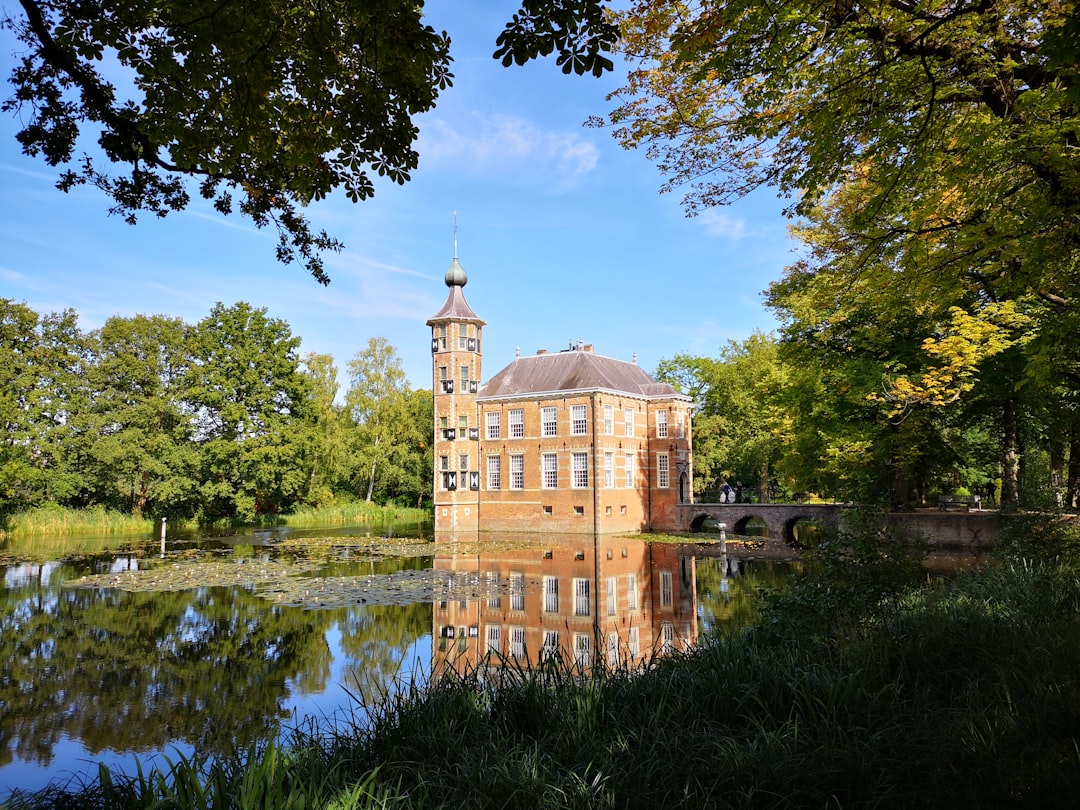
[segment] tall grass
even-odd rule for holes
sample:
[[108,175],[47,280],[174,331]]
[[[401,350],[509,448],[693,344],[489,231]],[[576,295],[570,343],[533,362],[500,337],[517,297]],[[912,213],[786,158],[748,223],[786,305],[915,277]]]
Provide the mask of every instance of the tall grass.
[[347,503],[314,508],[302,507],[292,512],[273,516],[265,516],[261,519],[266,523],[298,527],[310,527],[379,524],[426,524],[432,521],[432,512],[428,510],[392,505],[382,505],[361,501],[356,501]]
[[[0,540],[4,540],[8,549],[17,551],[17,541],[33,539],[29,548],[40,549],[43,541],[56,553],[87,553],[85,538],[154,537],[159,530],[160,522],[94,506],[84,509],[73,509],[50,504],[12,515],[5,529],[0,529]],[[302,508],[292,513],[260,515],[254,522],[240,523],[226,519],[209,525],[213,528],[225,529],[243,526],[284,526],[307,527],[361,525],[428,525],[432,520],[431,511],[392,505],[385,506],[364,502],[352,502],[340,505],[317,508]],[[205,526],[195,519],[185,520],[169,520],[169,532],[185,531],[190,532]],[[111,546],[106,542],[103,549]]]
[[0,538],[82,536],[149,535],[154,529],[154,521],[96,506],[85,509],[71,509],[51,504],[11,515],[8,520],[8,528],[0,532]]

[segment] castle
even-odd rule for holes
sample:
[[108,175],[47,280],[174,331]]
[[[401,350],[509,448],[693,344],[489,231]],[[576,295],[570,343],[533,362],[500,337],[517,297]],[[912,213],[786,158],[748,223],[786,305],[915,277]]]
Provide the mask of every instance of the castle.
[[691,399],[665,383],[656,383],[638,364],[596,354],[591,345],[579,344],[563,351],[520,357],[482,383],[482,333],[485,323],[473,311],[462,293],[468,277],[457,259],[456,238],[454,258],[444,278],[449,292],[443,307],[430,319],[434,402],[434,499],[436,532],[522,531],[595,534],[670,530],[678,525],[674,507],[692,497]]

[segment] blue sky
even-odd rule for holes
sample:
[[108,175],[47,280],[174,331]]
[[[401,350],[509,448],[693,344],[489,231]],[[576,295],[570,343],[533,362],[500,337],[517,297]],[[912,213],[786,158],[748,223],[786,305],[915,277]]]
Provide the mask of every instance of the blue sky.
[[[313,223],[345,241],[345,252],[325,257],[332,284],[324,288],[297,266],[281,266],[274,257],[275,236],[236,216],[224,218],[198,205],[162,220],[146,216],[134,227],[107,215],[108,200],[90,188],[64,194],[54,189],[55,176],[43,162],[24,157],[13,137],[18,123],[9,115],[0,116],[0,293],[42,313],[74,308],[85,331],[97,328],[113,315],[168,314],[196,323],[217,303],[248,302],[287,322],[302,341],[301,351],[333,354],[344,385],[347,361],[373,337],[384,337],[396,347],[413,387],[430,388],[430,342],[426,322],[447,297],[443,276],[453,257],[453,212],[457,211],[459,260],[469,276],[466,299],[486,324],[483,375],[489,378],[516,356],[584,341],[605,355],[638,362],[647,372],[677,353],[713,356],[727,343],[777,326],[760,295],[794,258],[780,201],[768,193],[687,219],[678,192],[660,195],[661,176],[643,153],[622,151],[608,132],[582,126],[587,116],[609,111],[605,95],[621,84],[618,74],[599,79],[563,75],[551,60],[506,69],[490,57],[496,38],[518,3],[483,0],[428,0],[429,23],[452,34],[455,80],[434,111],[418,119],[420,165],[406,186],[380,185],[373,199],[353,205],[341,193],[306,210]],[[6,98],[15,42],[7,31],[0,33],[0,61]]]

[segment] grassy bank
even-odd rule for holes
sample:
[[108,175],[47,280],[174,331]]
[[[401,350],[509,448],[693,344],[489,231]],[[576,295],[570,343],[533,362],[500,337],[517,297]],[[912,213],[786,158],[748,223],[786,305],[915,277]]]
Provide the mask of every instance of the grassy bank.
[[[99,507],[73,509],[52,505],[47,505],[10,516],[6,530],[0,530],[0,539],[65,535],[85,536],[147,535],[159,531],[161,522]],[[281,526],[307,527],[399,523],[423,523],[431,521],[431,511],[392,505],[385,506],[364,502],[351,502],[343,504],[318,508],[299,508],[295,512],[263,515],[252,521],[242,522],[224,520],[205,525],[195,519],[169,522],[170,531],[194,531],[201,527],[226,528]]]
[[[84,510],[68,509],[57,506],[46,506],[11,516],[6,530],[0,530],[0,552],[7,557],[30,559],[58,559],[75,555],[97,554],[124,549],[127,545],[143,543],[160,537],[160,522],[141,518],[97,507]],[[267,515],[252,523],[218,522],[207,527],[194,520],[169,522],[167,527],[170,537],[179,533],[192,534],[207,528],[222,531],[252,527],[291,526],[299,528],[353,526],[399,527],[411,531],[431,523],[431,513],[427,510],[358,502],[317,509],[303,509],[291,514]]]
[[365,727],[300,730],[286,747],[272,746],[206,772],[182,760],[171,774],[154,773],[127,780],[105,778],[76,792],[12,798],[12,808],[413,807],[712,807],[755,808],[1066,807],[1080,794],[1080,568],[1064,556],[1037,562],[1016,554],[989,567],[911,588],[908,562],[858,548],[817,568],[813,576],[769,600],[759,622],[736,635],[715,638],[691,653],[656,661],[646,673],[618,671],[595,679],[568,670],[540,675],[522,673],[520,685],[493,691],[475,675],[448,676],[427,689],[414,689],[375,709]]

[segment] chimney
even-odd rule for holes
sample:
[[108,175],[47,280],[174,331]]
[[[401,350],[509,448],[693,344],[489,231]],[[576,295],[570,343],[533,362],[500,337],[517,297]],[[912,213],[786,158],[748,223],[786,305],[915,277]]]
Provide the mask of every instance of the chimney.
[[538,355],[545,355],[547,354],[547,350],[545,349],[538,349],[536,353]]
[[593,344],[585,344],[583,348],[583,351],[587,353],[594,353],[594,348]]

